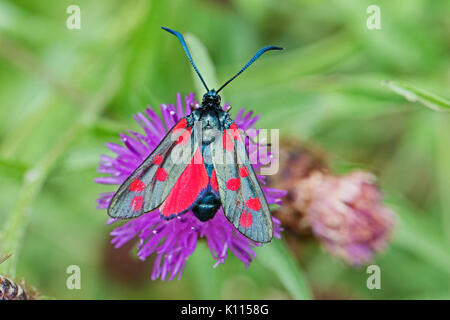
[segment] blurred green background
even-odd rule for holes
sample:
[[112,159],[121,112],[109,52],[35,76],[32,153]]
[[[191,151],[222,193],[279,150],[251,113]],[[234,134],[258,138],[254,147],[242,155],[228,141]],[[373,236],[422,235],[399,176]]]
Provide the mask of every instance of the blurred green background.
[[[395,299],[450,298],[450,114],[423,107],[431,104],[448,107],[447,101],[427,94],[449,98],[450,76],[450,2],[445,0],[373,1],[352,0],[312,1],[289,0],[105,1],[53,1],[3,1],[0,5],[0,209],[1,250],[14,248],[17,276],[49,298],[80,299],[134,298],[167,299],[231,298],[246,299],[334,298]],[[228,80],[261,46],[271,44],[286,47],[285,52],[267,54],[224,91],[225,99],[233,104],[232,117],[243,106],[263,115],[258,125],[264,128],[280,128],[283,139],[299,138],[325,150],[336,172],[344,173],[354,168],[363,168],[376,174],[389,204],[399,216],[393,242],[375,261],[382,269],[382,290],[368,290],[366,269],[349,267],[326,253],[315,240],[300,244],[301,252],[298,260],[282,242],[257,250],[259,258],[247,269],[231,254],[225,265],[212,269],[214,262],[203,242],[189,260],[182,281],[163,282],[150,280],[151,262],[139,263],[131,247],[116,251],[111,248],[106,212],[95,209],[98,193],[114,189],[93,183],[100,154],[106,152],[105,142],[119,142],[118,132],[138,128],[131,115],[143,110],[149,104],[174,103],[177,91],[183,94],[196,90],[189,64],[176,38],[160,30],[161,24],[197,37],[189,36],[194,58],[209,82]],[[67,290],[66,285],[66,267],[74,264],[80,266],[82,274],[81,290]],[[81,30],[68,30],[66,8],[72,3],[81,7]],[[372,3],[381,7],[381,30],[368,30],[366,9]],[[419,102],[408,101],[383,84],[384,79],[414,86],[407,94]]]

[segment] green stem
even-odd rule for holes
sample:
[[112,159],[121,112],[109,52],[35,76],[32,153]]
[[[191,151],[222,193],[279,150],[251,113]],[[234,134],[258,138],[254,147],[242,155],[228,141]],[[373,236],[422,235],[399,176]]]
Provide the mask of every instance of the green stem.
[[450,118],[438,116],[434,118],[436,131],[435,135],[436,147],[436,156],[434,157],[437,170],[439,171],[439,178],[437,182],[437,189],[439,193],[439,200],[441,204],[442,228],[448,245],[450,245],[450,199],[448,193],[450,189],[450,150],[449,146],[450,134]]
[[407,250],[418,256],[422,257],[427,260],[429,264],[434,266],[450,276],[450,254],[443,248],[432,241],[427,237],[408,229],[408,227],[399,227],[396,231],[396,235],[393,244],[397,246]]
[[103,87],[95,97],[89,102],[87,106],[80,115],[66,131],[54,146],[31,168],[24,174],[23,183],[15,206],[12,210],[0,236],[0,242],[3,252],[8,253],[13,253],[12,257],[4,263],[0,265],[0,273],[7,274],[12,277],[15,277],[16,269],[17,253],[19,249],[19,245],[25,229],[28,224],[31,207],[40,191],[50,172],[58,160],[82,132],[94,124],[98,116],[106,106],[119,86],[119,81],[120,77],[117,76],[118,69],[113,69],[109,75]]
[[437,236],[438,232],[435,228],[431,229],[425,224],[413,217],[423,217],[426,215],[415,211],[408,207],[405,202],[392,198],[386,201],[395,211],[399,217],[394,235],[393,245],[404,250],[406,250],[417,256],[421,257],[431,265],[450,275],[450,254],[447,249],[448,249],[447,243],[442,241],[441,237]]
[[49,85],[57,90],[57,92],[67,97],[72,101],[75,101],[79,105],[83,105],[84,101],[84,98],[80,91],[71,84],[68,83],[64,80],[57,76],[41,62],[37,56],[23,48],[12,40],[0,36],[0,57],[2,57],[11,63],[15,65],[24,71],[37,76],[41,80],[49,84]]
[[286,289],[289,292],[293,299],[304,300],[308,300],[314,298],[311,292],[305,276],[303,272],[282,240],[275,240],[271,243],[257,250],[258,257],[258,261],[268,268],[275,274]]

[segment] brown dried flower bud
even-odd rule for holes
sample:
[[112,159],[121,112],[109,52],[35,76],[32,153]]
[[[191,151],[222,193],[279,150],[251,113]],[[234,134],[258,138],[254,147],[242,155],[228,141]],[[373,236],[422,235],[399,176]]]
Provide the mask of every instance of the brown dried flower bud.
[[319,238],[328,251],[353,265],[360,265],[370,262],[373,258],[373,254],[384,249],[390,239],[394,223],[394,213],[382,204],[381,192],[375,183],[375,176],[363,171],[356,171],[343,176],[333,176],[317,171],[304,180],[299,182],[296,191],[297,195],[295,205],[300,211],[305,213],[306,222],[310,225],[315,236]]
[[299,242],[304,242],[305,237],[312,234],[322,242],[327,250],[334,255],[353,265],[360,265],[371,261],[374,253],[378,252],[385,248],[390,238],[394,224],[394,213],[382,204],[382,198],[381,193],[375,182],[375,177],[369,173],[362,171],[355,171],[349,174],[341,176],[334,175],[328,170],[321,152],[297,142],[281,143],[280,154],[280,173],[269,180],[269,185],[287,190],[288,194],[283,200],[283,205],[273,214],[279,219],[286,230],[285,235],[289,244],[297,253],[299,248]]

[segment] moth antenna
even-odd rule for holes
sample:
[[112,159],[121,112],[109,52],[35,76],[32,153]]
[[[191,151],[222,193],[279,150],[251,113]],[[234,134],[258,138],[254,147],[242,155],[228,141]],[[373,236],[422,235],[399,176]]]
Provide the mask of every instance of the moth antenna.
[[268,51],[273,50],[284,50],[284,48],[275,46],[266,46],[258,51],[242,69],[235,75],[222,85],[216,92],[217,93],[218,93],[227,85],[238,76],[245,70],[253,63],[263,54]]
[[209,90],[202,76],[196,66],[193,60],[189,51],[186,43],[183,36],[178,32],[174,30],[164,27],[160,27],[164,30],[176,36],[179,40],[191,64],[198,75],[207,92],[209,92]]

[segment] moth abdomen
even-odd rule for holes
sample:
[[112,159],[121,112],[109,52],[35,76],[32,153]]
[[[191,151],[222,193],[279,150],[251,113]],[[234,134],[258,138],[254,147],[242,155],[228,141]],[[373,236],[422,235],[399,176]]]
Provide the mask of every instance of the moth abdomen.
[[213,218],[220,207],[221,206],[221,202],[219,197],[213,193],[209,192],[203,196],[192,210],[194,214],[200,221],[204,222],[209,220]]
[[5,277],[1,276],[0,277],[0,300],[27,300],[27,296],[25,292],[21,286],[13,281]]

